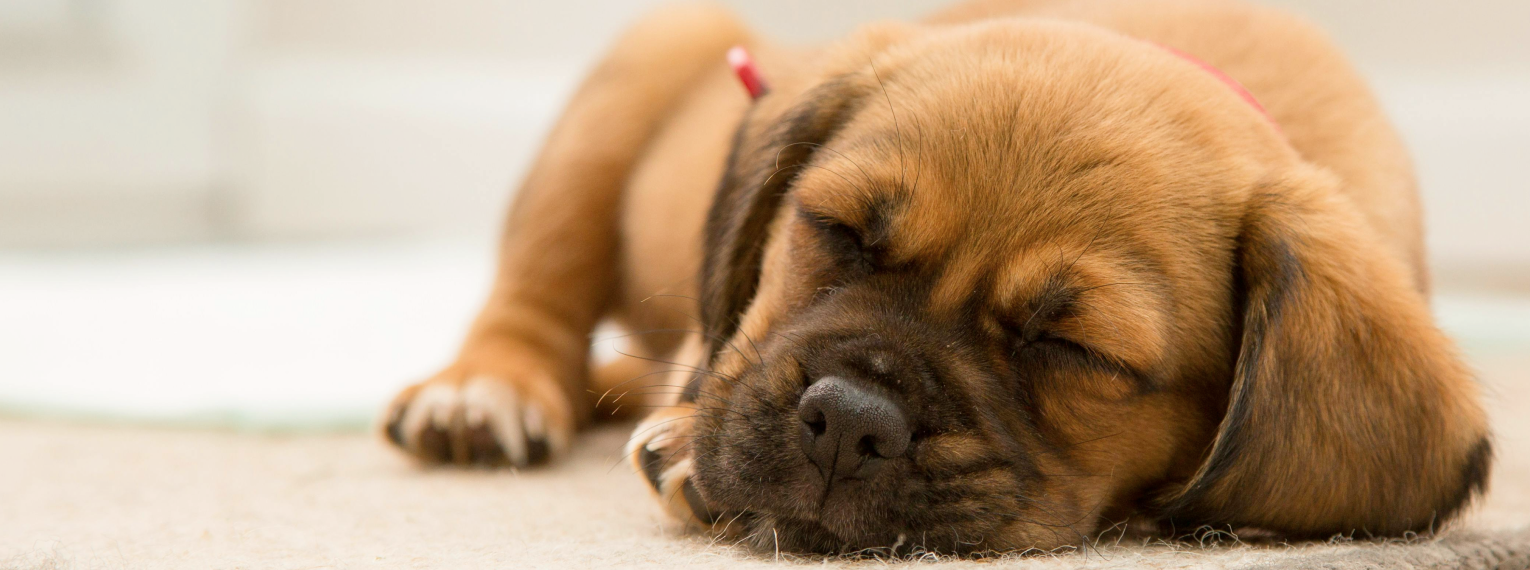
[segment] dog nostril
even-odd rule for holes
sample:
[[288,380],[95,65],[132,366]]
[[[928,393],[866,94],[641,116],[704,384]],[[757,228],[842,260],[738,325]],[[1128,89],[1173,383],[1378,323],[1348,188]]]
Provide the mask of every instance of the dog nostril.
[[813,402],[805,402],[799,405],[799,415],[803,422],[808,428],[811,435],[815,437],[822,436],[826,431],[828,426],[826,417],[820,406]]
[[827,423],[821,419],[817,421],[805,421],[813,436],[818,437],[823,435],[826,431],[827,427]]
[[857,443],[856,450],[859,455],[870,457],[879,457],[873,437],[868,435],[860,439]]

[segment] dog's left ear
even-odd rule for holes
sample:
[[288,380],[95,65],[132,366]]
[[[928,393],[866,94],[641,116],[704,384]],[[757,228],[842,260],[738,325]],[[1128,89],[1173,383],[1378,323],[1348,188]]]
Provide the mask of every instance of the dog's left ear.
[[770,227],[793,184],[815,156],[877,89],[890,70],[883,68],[879,77],[873,63],[880,53],[917,33],[917,27],[896,22],[866,26],[816,55],[806,67],[780,77],[769,77],[773,90],[757,100],[735,133],[732,149],[705,223],[703,261],[699,284],[701,319],[708,347],[705,364],[709,365],[714,354],[737,332],[738,320],[754,299],[761,273],[761,265]]
[[843,75],[814,86],[790,101],[772,100],[783,95],[776,91],[762,99],[735,133],[734,145],[705,224],[704,254],[700,285],[701,319],[711,348],[709,355],[737,331],[738,319],[753,299],[760,278],[762,258],[771,225],[791,187],[824,143],[831,138],[858,105],[868,87],[858,76]]
[[1260,528],[1299,538],[1348,533],[1387,535],[1436,529],[1485,487],[1492,452],[1476,384],[1447,338],[1434,326],[1425,297],[1402,262],[1382,244],[1330,175],[1304,166],[1301,171],[1263,189],[1252,199],[1239,243],[1237,275],[1242,289],[1241,342],[1225,414],[1208,455],[1188,485],[1162,504],[1166,522],[1181,531],[1204,525]]

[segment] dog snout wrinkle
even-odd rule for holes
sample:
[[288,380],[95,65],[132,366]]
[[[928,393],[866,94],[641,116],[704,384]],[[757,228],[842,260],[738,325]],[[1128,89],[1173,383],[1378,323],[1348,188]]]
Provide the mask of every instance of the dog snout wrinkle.
[[868,476],[886,460],[903,456],[909,447],[911,436],[908,419],[893,399],[878,387],[835,376],[827,376],[813,383],[804,393],[799,403],[799,416],[802,422],[803,449],[811,462],[818,466],[827,483],[842,479]]

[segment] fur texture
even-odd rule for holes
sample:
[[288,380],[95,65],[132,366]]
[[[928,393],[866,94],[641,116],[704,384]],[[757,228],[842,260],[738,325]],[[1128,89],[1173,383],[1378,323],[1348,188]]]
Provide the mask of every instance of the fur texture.
[[[1416,193],[1404,151],[1363,84],[1320,33],[1282,13],[1222,0],[981,0],[960,5],[918,24],[875,24],[821,49],[791,50],[756,40],[726,14],[709,7],[674,8],[636,25],[584,85],[555,130],[511,211],[497,285],[457,364],[396,400],[389,433],[395,442],[427,461],[530,463],[560,453],[611,391],[663,407],[634,434],[632,454],[670,512],[701,527],[788,549],[823,551],[893,546],[962,553],[1055,548],[1131,516],[1154,520],[1169,532],[1202,526],[1256,528],[1298,538],[1357,532],[1387,535],[1437,528],[1484,486],[1491,449],[1474,382],[1430,317]],[[808,385],[829,376],[859,381],[893,397],[912,427],[910,450],[861,477],[827,476],[803,453],[798,402]],[[623,364],[589,379],[586,334],[604,316],[640,332],[637,357],[674,365]],[[729,77],[721,53],[734,42],[751,46],[774,89],[752,105]],[[1211,74],[1163,47],[1195,55],[1245,85],[1268,110],[1268,118]]]

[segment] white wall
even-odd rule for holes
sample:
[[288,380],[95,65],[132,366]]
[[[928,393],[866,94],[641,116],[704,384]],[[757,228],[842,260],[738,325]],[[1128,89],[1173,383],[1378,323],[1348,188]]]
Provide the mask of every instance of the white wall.
[[[620,28],[654,1],[382,0],[0,0],[0,245],[115,244],[218,239],[272,239],[429,234],[487,235],[497,223],[507,193],[578,74]],[[1530,148],[1530,40],[1525,39],[1530,2],[1511,0],[1444,2],[1420,0],[1270,0],[1307,15],[1329,29],[1370,76],[1415,151],[1424,186],[1434,255],[1445,265],[1530,265],[1530,230],[1519,220],[1530,213],[1530,181],[1518,171]],[[913,17],[941,3],[933,0],[734,0],[727,2],[770,35],[804,41],[840,34],[859,21],[880,17]]]
[[94,2],[83,0],[2,0],[0,11],[0,243],[97,243],[118,239],[184,239],[205,236],[209,232],[214,193],[227,179],[223,124],[226,84],[235,42],[233,3],[226,0],[173,0]]
[[1468,0],[1451,2],[1436,0],[1267,0],[1268,4],[1286,7],[1319,23],[1344,47],[1369,78],[1413,152],[1424,198],[1431,253],[1440,268],[1479,272],[1488,266],[1530,266],[1530,179],[1521,172],[1530,156],[1530,2],[1519,0]]

